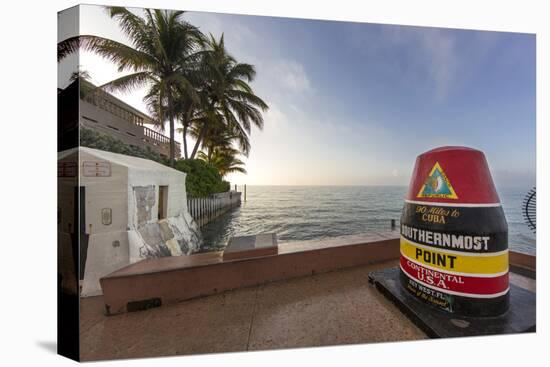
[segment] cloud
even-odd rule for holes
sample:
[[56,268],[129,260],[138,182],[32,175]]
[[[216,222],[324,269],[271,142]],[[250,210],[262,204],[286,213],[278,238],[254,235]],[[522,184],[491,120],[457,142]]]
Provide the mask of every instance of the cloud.
[[236,57],[239,62],[246,62],[254,65],[258,73],[254,84],[263,86],[263,90],[270,93],[266,98],[279,96],[283,96],[289,93],[304,93],[314,91],[303,65],[292,59],[281,57],[277,50],[276,39],[272,39],[268,45],[264,40],[271,35],[262,34],[265,30],[261,27],[252,27],[242,23],[243,16],[214,14],[209,13],[191,12],[187,16],[187,20],[196,25],[204,32],[210,32],[218,37],[223,32],[225,37],[226,45],[231,54]]
[[372,39],[370,41],[387,43],[387,45],[379,45],[378,49],[388,52],[398,49],[409,49],[406,55],[405,66],[399,71],[414,80],[423,79],[431,83],[437,100],[442,100],[446,98],[459,75],[460,61],[456,43],[456,35],[448,30],[442,29],[400,26],[382,26],[382,36],[378,40]]
[[428,72],[435,84],[436,99],[440,100],[444,99],[447,95],[457,75],[458,66],[457,62],[458,58],[454,41],[450,34],[440,30],[432,30],[424,32],[420,32],[420,43],[426,55],[426,59],[430,61],[428,65]]
[[303,65],[291,60],[281,60],[273,66],[274,72],[272,75],[277,77],[284,88],[288,91],[295,93],[308,92],[312,92],[313,89]]

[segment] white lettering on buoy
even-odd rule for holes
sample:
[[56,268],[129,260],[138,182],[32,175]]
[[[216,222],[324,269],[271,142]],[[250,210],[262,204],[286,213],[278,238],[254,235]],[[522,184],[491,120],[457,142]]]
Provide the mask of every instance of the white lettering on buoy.
[[435,246],[456,249],[460,249],[480,251],[488,251],[488,243],[490,239],[490,236],[481,236],[459,235],[435,232],[416,228],[401,224],[401,234],[408,239]]

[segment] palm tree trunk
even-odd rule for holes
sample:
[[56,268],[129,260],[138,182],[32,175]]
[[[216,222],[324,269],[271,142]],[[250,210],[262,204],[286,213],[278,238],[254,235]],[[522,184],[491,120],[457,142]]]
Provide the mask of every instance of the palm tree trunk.
[[183,131],[183,138],[184,154],[184,158],[187,159],[188,159],[188,151],[186,138],[187,134],[188,125],[187,121],[184,122]]
[[[205,136],[208,128],[208,119],[206,119],[203,126],[202,127],[190,158],[194,159],[195,156],[201,143]],[[209,103],[209,107],[207,111],[211,111],[214,107],[216,101],[212,101]]]
[[205,123],[201,129],[198,138],[196,142],[190,158],[190,159],[194,159],[194,158],[203,139],[206,133],[207,129],[207,124]]
[[168,97],[168,108],[170,127],[169,125],[170,133],[170,167],[174,167],[175,149],[175,142],[174,133],[175,129],[174,124],[174,120],[172,102],[172,96],[169,90]]

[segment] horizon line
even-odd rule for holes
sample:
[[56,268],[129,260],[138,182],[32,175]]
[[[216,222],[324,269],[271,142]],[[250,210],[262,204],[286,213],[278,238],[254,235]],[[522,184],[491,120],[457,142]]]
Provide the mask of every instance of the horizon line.
[[[385,184],[239,184],[230,183],[231,188],[237,185],[238,187],[245,186],[263,186],[267,187],[271,186],[284,187],[346,187],[409,187],[409,185]],[[523,188],[527,186],[531,187],[532,185],[504,185],[500,186],[496,184],[497,188]]]

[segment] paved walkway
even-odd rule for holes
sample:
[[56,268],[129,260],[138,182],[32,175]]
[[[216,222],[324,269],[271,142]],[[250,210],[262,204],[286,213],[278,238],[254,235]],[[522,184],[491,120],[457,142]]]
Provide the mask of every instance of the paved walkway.
[[[425,339],[426,335],[405,317],[368,282],[368,272],[378,269],[397,265],[397,261],[343,270],[236,290],[149,310],[107,317],[103,315],[103,297],[84,298],[81,303],[81,354],[83,360],[93,360],[212,353],[350,344]],[[534,281],[515,275],[511,281],[534,291]]]

